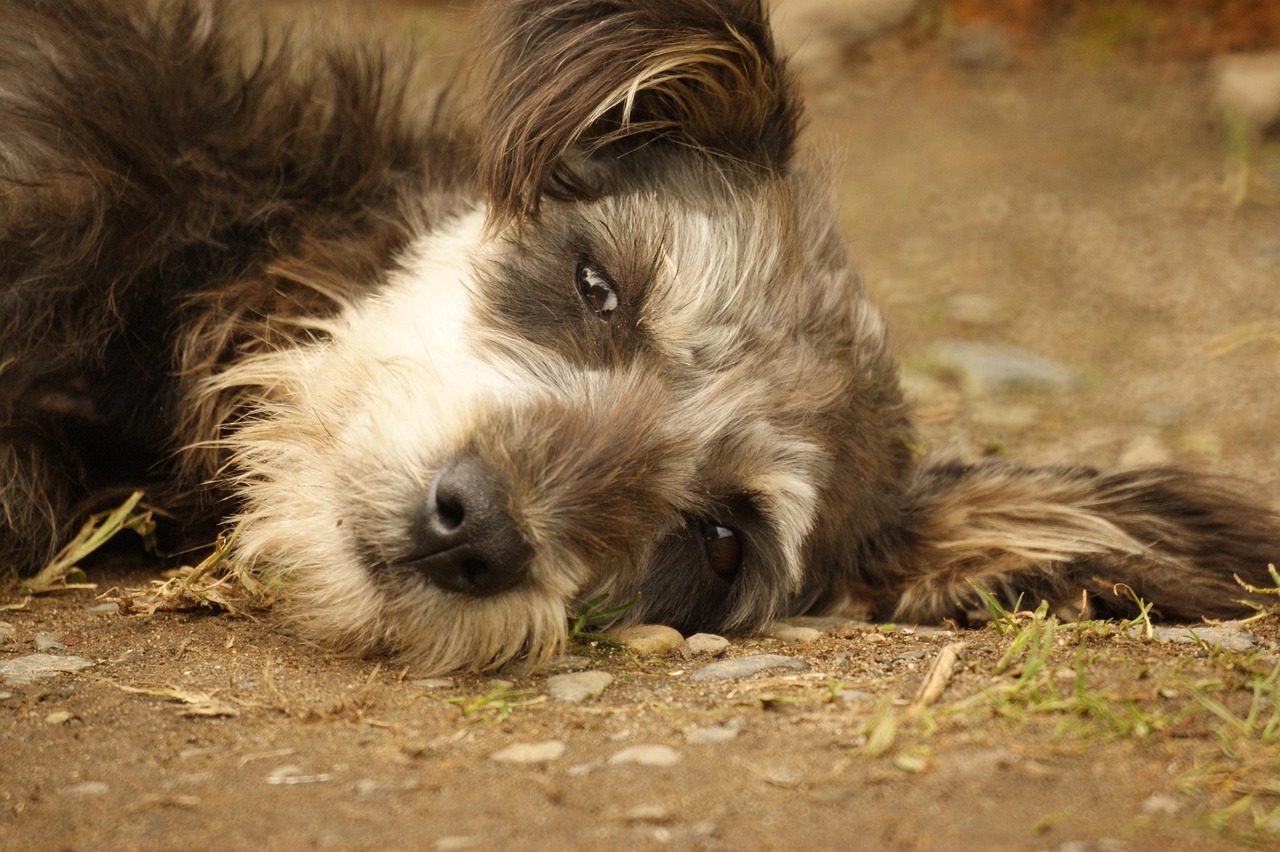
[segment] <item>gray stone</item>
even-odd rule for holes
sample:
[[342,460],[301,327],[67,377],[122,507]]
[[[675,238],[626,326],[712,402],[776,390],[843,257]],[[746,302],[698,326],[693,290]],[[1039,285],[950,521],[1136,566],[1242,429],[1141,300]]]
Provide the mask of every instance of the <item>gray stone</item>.
[[837,693],[842,702],[851,703],[868,699],[875,697],[874,694],[863,690],[851,689],[842,689]]
[[[1243,652],[1253,649],[1256,645],[1256,638],[1238,622],[1224,622],[1219,625],[1205,625],[1190,627],[1154,627],[1153,636],[1157,641],[1181,644],[1204,644],[1225,650],[1236,652]],[[1144,627],[1136,626],[1131,629],[1131,634],[1143,635]]]
[[714,634],[698,633],[687,638],[681,647],[681,654],[687,658],[701,656],[721,656],[731,645],[728,639]]
[[592,663],[591,658],[579,655],[559,655],[538,668],[537,673],[550,675],[583,671],[589,668]]
[[69,648],[61,641],[64,635],[54,632],[41,632],[36,634],[33,644],[38,651],[65,650]]
[[107,602],[86,607],[85,612],[91,614],[109,614],[118,613],[120,609],[119,603],[115,602]]
[[637,654],[644,655],[660,654],[681,647],[685,639],[677,630],[665,625],[636,625],[611,631],[607,635],[627,649]]
[[718,679],[734,679],[751,677],[764,672],[777,670],[800,671],[807,671],[811,668],[809,664],[801,659],[779,655],[766,654],[741,657],[710,663],[695,670],[689,675],[692,681],[702,681]]
[[573,672],[551,676],[547,680],[547,692],[552,698],[573,703],[579,703],[586,699],[599,696],[613,681],[613,675],[602,671],[586,671],[584,672]]
[[559,759],[564,754],[566,747],[564,742],[554,740],[541,742],[514,745],[490,754],[490,759],[500,762],[526,764],[545,763]]
[[928,353],[937,370],[955,375],[968,394],[976,396],[1007,391],[1024,390],[1058,391],[1074,389],[1080,386],[1082,378],[1078,372],[1052,362],[1040,356],[1017,347],[972,341],[951,340],[940,342]]
[[672,766],[681,761],[681,756],[678,751],[668,746],[655,744],[642,744],[623,749],[612,756],[609,760],[609,764],[613,765],[630,764],[661,767]]
[[736,738],[744,725],[744,721],[740,718],[736,718],[722,725],[690,728],[686,735],[686,741],[690,744],[701,745],[718,744],[730,741]]
[[412,681],[410,685],[425,689],[448,689],[456,687],[456,682],[453,678],[441,677],[425,678]]
[[90,668],[95,664],[91,661],[77,657],[37,653],[0,662],[0,676],[4,677],[7,684],[14,686],[24,685],[68,671],[78,671]]

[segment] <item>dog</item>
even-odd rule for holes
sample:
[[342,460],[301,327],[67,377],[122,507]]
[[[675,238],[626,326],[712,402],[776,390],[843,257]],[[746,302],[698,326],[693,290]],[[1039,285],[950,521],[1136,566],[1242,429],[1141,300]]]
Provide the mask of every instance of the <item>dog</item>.
[[283,608],[300,634],[343,653],[389,653],[430,672],[542,662],[566,643],[566,609],[600,597],[632,604],[617,618],[705,631],[749,632],[785,615],[869,611],[899,622],[981,621],[984,588],[1007,604],[1043,601],[1064,617],[1133,615],[1132,593],[1172,620],[1246,612],[1237,579],[1264,585],[1280,551],[1278,518],[1215,481],[1164,468],[1117,471],[919,457],[882,317],[868,300],[837,228],[828,169],[796,146],[803,108],[758,0],[502,0],[483,9],[485,80],[422,93],[420,66],[387,45],[357,47],[284,34],[255,39],[245,10],[216,0],[0,0],[0,560],[28,573],[49,557],[77,513],[123,488],[145,487],[148,501],[192,526],[221,519],[238,530],[233,559],[280,584]]

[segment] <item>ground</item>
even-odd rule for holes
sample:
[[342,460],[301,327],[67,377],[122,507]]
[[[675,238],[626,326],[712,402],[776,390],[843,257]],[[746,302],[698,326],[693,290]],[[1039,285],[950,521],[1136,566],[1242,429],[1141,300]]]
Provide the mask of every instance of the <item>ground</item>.
[[[0,601],[0,667],[44,652],[91,667],[0,685],[0,848],[613,848],[621,844],[717,849],[774,848],[1210,849],[1277,841],[1280,808],[1280,615],[1223,631],[1241,650],[1156,641],[1143,623],[1063,625],[1023,612],[976,632],[838,623],[807,624],[790,639],[733,637],[726,657],[776,653],[811,667],[721,681],[693,679],[711,658],[629,653],[581,640],[564,666],[612,674],[601,694],[576,703],[548,696],[548,674],[504,673],[429,682],[387,660],[342,660],[299,643],[261,611],[252,618],[197,612],[128,614],[120,589],[145,587],[154,574],[130,565],[95,569],[96,590]],[[1101,466],[1162,460],[1237,476],[1256,499],[1280,506],[1280,297],[1280,184],[1261,139],[1226,130],[1210,104],[1211,74],[1198,58],[1139,55],[1067,36],[1042,43],[965,44],[984,35],[933,32],[881,39],[811,87],[809,142],[838,163],[843,223],[869,288],[886,312],[923,420],[922,448],[1010,454],[1030,462],[1078,460]],[[941,353],[938,341],[985,341],[1039,356],[1079,378],[1006,391]],[[955,643],[964,643],[927,707],[910,708],[926,674]],[[560,756],[517,762],[493,759],[504,748],[546,743]],[[635,745],[663,746],[625,764],[616,756]]]

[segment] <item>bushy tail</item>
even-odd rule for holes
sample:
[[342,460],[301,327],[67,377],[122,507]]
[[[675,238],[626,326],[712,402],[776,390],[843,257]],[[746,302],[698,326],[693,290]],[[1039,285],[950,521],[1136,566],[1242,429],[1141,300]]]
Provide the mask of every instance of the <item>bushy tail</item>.
[[953,463],[926,465],[917,473],[905,522],[878,545],[880,577],[892,596],[884,614],[901,621],[934,622],[950,617],[965,621],[986,620],[986,608],[974,585],[995,593],[1008,606],[1035,607],[1043,599],[1058,616],[1066,618],[1132,616],[1138,612],[1133,596],[1154,605],[1154,614],[1172,620],[1231,617],[1248,612],[1248,594],[1235,577],[1258,587],[1273,587],[1267,564],[1280,564],[1280,520],[1274,512],[1245,500],[1217,481],[1163,468],[1104,473],[1082,467],[1025,468],[1000,459],[971,464]]

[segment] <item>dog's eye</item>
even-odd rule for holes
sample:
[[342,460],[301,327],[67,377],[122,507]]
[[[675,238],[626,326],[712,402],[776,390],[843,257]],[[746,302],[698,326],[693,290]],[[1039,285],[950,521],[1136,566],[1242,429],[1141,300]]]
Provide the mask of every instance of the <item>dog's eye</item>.
[[603,319],[609,319],[612,313],[618,306],[619,300],[613,284],[600,268],[587,261],[583,261],[578,264],[576,272],[576,284],[579,294],[590,309]]
[[703,541],[709,567],[717,575],[726,580],[732,580],[740,570],[742,558],[742,548],[738,535],[733,530],[712,522],[703,528]]

